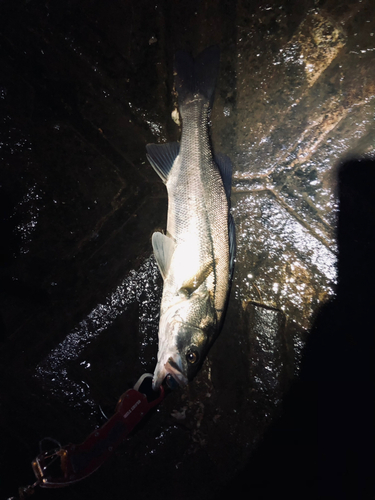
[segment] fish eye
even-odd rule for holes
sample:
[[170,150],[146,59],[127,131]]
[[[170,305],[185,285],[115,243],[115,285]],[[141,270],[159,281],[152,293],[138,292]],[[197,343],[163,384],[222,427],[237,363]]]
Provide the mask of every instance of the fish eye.
[[186,355],[186,357],[187,361],[191,364],[195,364],[199,359],[199,354],[197,350],[195,349],[189,349],[189,350]]

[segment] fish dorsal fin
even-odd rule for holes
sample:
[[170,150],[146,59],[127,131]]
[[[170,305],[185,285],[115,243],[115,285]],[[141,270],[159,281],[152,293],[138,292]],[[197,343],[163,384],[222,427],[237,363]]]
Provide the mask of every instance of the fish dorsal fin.
[[215,262],[211,261],[208,264],[202,265],[198,271],[195,275],[184,282],[180,290],[182,292],[187,295],[190,295],[201,286],[201,285],[213,271]]
[[175,244],[172,238],[165,235],[159,232],[155,232],[152,236],[152,244],[155,258],[157,262],[160,271],[164,280],[167,276],[171,261],[175,248]]
[[177,142],[171,142],[173,143],[159,144],[150,144],[146,145],[147,157],[150,163],[165,184],[167,182],[169,174],[171,170],[175,160],[179,153],[180,144]]
[[230,282],[233,278],[234,268],[234,263],[236,252],[236,241],[235,226],[233,218],[231,214],[229,214],[229,225],[228,223],[229,231],[229,274]]
[[231,191],[232,177],[232,164],[230,158],[225,155],[220,153],[214,155],[214,160],[218,167],[220,172],[224,187],[226,195],[228,200],[230,200]]

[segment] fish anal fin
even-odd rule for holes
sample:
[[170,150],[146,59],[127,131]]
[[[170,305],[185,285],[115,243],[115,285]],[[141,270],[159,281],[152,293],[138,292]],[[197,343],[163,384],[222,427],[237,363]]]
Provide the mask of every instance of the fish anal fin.
[[155,258],[163,278],[164,280],[167,275],[175,248],[175,244],[172,238],[163,234],[159,232],[155,232],[152,236],[152,244]]

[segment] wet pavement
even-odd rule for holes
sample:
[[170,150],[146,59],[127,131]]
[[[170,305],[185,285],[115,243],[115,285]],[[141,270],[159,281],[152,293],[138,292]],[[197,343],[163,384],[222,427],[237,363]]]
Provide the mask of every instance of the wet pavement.
[[[182,47],[196,54],[209,45],[221,45],[221,70],[211,117],[213,150],[227,154],[233,162],[232,210],[237,232],[236,268],[225,326],[196,378],[184,389],[171,394],[142,428],[92,477],[65,490],[38,491],[34,498],[167,498],[190,499],[213,498],[257,457],[257,474],[267,483],[265,461],[268,431],[285,415],[294,415],[281,430],[298,427],[298,418],[313,419],[312,390],[305,414],[281,406],[308,371],[302,355],[323,305],[335,303],[338,292],[339,249],[336,234],[339,211],[338,172],[343,161],[375,154],[375,8],[371,0],[356,1],[220,2],[190,2],[186,6],[171,2],[79,1],[10,1],[0,3],[0,96],[1,208],[2,212],[1,287],[1,426],[4,439],[0,457],[5,497],[16,493],[18,487],[34,480],[29,463],[38,452],[39,440],[48,435],[63,443],[80,442],[113,411],[118,397],[144,373],[153,371],[156,362],[158,317],[162,283],[151,249],[151,233],[166,227],[166,190],[146,160],[145,144],[178,140],[181,131],[171,116],[176,106],[172,69],[173,53]],[[288,471],[295,480],[299,474],[304,499],[317,481],[313,462],[306,461],[307,471]],[[247,486],[252,498],[271,498],[274,492],[250,479]],[[295,451],[294,464],[307,459],[302,448],[293,449],[293,432],[285,445]],[[327,367],[336,350],[327,349]],[[270,472],[280,479],[280,470],[274,465]],[[282,462],[288,453],[274,456]]]

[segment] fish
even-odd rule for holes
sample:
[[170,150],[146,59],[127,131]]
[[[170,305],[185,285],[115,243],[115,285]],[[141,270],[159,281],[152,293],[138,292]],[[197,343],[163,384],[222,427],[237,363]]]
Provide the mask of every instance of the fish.
[[187,51],[176,52],[174,71],[179,110],[182,121],[182,128],[180,142],[160,144],[150,144],[146,146],[147,158],[166,186],[168,194],[167,228],[165,234],[159,231],[152,233],[152,244],[154,255],[163,279],[163,290],[160,308],[157,363],[153,376],[153,389],[157,390],[166,378],[176,385],[184,386],[194,377],[201,366],[210,347],[220,331],[224,320],[234,268],[235,252],[235,226],[230,210],[232,167],[230,159],[223,154],[213,155],[209,132],[209,117],[213,101],[213,96],[219,70],[220,52],[217,45],[206,49],[193,59]]

